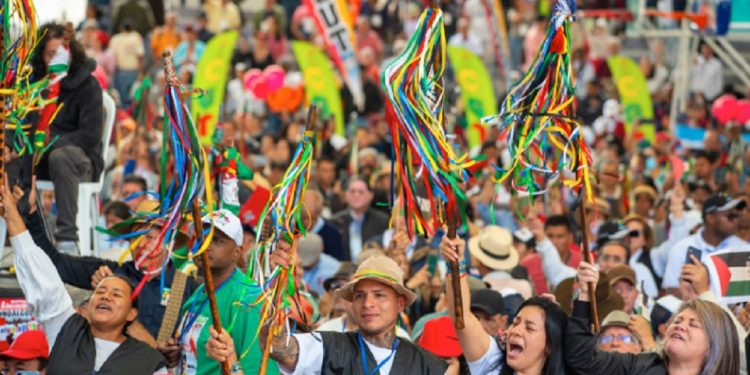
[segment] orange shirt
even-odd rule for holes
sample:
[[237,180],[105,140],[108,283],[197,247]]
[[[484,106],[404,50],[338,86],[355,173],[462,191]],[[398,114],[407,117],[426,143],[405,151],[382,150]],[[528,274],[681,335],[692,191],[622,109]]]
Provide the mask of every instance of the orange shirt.
[[168,49],[173,52],[181,41],[180,35],[177,29],[170,29],[165,27],[161,27],[153,32],[151,39],[151,45],[153,56],[156,58],[161,58],[161,55],[164,50]]

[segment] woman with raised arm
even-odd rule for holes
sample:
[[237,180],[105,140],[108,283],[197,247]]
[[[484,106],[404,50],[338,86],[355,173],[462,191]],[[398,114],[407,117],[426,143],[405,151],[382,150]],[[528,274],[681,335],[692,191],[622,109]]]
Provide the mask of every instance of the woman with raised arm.
[[591,331],[591,326],[588,285],[595,285],[599,277],[598,270],[589,263],[581,262],[577,275],[581,289],[568,324],[568,329],[565,339],[565,358],[569,368],[579,374],[598,374],[619,375],[631,374],[654,375],[719,375],[740,373],[739,344],[737,332],[729,315],[713,302],[698,300],[683,303],[667,327],[662,347],[657,353],[628,354],[604,352],[596,349],[595,338]]
[[[119,375],[142,374],[167,374],[163,357],[160,353],[146,344],[131,337],[126,332],[126,328],[137,319],[138,303],[133,285],[123,276],[115,275],[106,276],[97,285],[82,315],[76,313],[69,295],[51,260],[33,241],[16,206],[18,197],[24,194],[18,186],[11,192],[5,175],[2,191],[2,206],[13,250],[17,278],[32,312],[43,326],[51,347],[47,371],[47,375],[66,374],[106,374]],[[33,185],[29,200],[35,202]]]
[[566,329],[567,319],[564,312],[556,303],[541,297],[532,297],[521,305],[515,318],[506,332],[503,343],[486,333],[478,319],[470,313],[470,294],[467,280],[466,267],[463,257],[465,242],[459,238],[449,239],[445,235],[440,245],[440,252],[446,260],[459,262],[460,275],[448,275],[446,281],[447,289],[446,293],[450,314],[455,323],[456,315],[453,299],[452,277],[462,277],[460,281],[464,315],[465,328],[456,330],[464,355],[469,364],[472,374],[496,374],[551,375],[563,375],[567,373],[563,357],[562,344]]

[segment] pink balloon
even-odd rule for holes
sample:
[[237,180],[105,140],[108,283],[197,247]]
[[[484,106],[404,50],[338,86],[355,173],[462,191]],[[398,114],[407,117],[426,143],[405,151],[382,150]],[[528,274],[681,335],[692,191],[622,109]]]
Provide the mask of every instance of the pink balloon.
[[735,118],[737,103],[737,99],[731,95],[727,94],[723,95],[715,100],[712,106],[712,113],[719,123],[719,124],[723,125]]
[[740,100],[736,102],[735,118],[740,125],[744,125],[750,122],[750,100],[744,99],[745,100]]
[[260,70],[255,68],[249,70],[245,73],[243,77],[243,81],[244,87],[248,90],[252,91],[251,88],[255,82],[263,78],[263,72]]
[[283,86],[285,75],[284,69],[277,65],[269,65],[264,71],[264,75],[268,84],[269,90],[271,92],[275,92]]

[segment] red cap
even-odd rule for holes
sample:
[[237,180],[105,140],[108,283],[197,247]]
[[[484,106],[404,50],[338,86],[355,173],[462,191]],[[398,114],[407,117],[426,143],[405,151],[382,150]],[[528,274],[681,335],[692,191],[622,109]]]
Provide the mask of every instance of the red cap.
[[668,142],[671,140],[671,136],[667,133],[663,131],[660,131],[656,133],[655,138],[658,141]]
[[419,346],[437,356],[443,358],[457,357],[462,355],[462,349],[457,337],[456,331],[450,317],[445,316],[428,321],[424,327],[423,333],[418,342]]
[[23,333],[14,340],[9,349],[0,353],[0,357],[22,360],[26,360],[38,358],[48,359],[49,353],[49,348],[46,336],[42,330],[34,330],[32,331],[28,331]]

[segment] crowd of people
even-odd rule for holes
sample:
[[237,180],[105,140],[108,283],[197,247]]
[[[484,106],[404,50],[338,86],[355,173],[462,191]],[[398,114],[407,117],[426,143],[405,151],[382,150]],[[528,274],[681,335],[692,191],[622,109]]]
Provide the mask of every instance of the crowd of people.
[[[494,180],[496,167],[509,163],[508,146],[495,127],[488,127],[480,146],[462,149],[480,165],[462,185],[467,197],[456,239],[441,229],[433,236],[413,232],[412,217],[391,210],[392,142],[379,79],[381,69],[400,52],[415,29],[422,1],[364,0],[353,23],[366,104],[358,108],[347,86],[336,82],[347,119],[343,135],[326,119],[300,216],[307,233],[293,243],[279,242],[270,256],[270,267],[293,268],[295,290],[286,328],[268,330],[258,303],[266,291],[245,274],[257,260],[249,258],[259,233],[257,215],[245,213],[245,206],[265,207],[267,196],[259,193],[280,183],[303,136],[305,108],[276,111],[243,86],[246,71],[280,65],[288,77],[302,74],[289,44],[296,39],[323,45],[307,0],[265,0],[248,13],[241,1],[205,0],[198,17],[165,8],[159,0],[90,1],[86,20],[79,25],[44,25],[32,73],[39,80],[66,50],[68,69],[58,99],[63,104],[51,127],[52,145],[31,178],[27,156],[5,151],[9,174],[3,178],[2,205],[18,281],[32,312],[44,330],[19,334],[0,355],[5,374],[220,374],[226,364],[232,374],[259,374],[265,351],[270,353],[265,374],[706,374],[747,374],[750,315],[750,290],[742,289],[750,257],[750,153],[743,137],[744,123],[718,121],[710,105],[724,93],[743,97],[743,88],[724,85],[722,65],[708,45],[701,45],[689,80],[690,99],[677,122],[706,131],[702,147],[693,149],[676,137],[669,111],[675,85],[668,43],[647,39],[648,51],[639,61],[653,101],[655,137],[649,139],[633,124],[628,126],[606,58],[620,54],[626,21],[586,18],[571,30],[571,56],[576,82],[578,111],[592,154],[593,200],[582,200],[578,192],[560,183],[550,183],[543,194],[529,196]],[[162,199],[157,192],[173,166],[160,164],[166,78],[160,56],[170,50],[181,81],[190,86],[203,52],[213,36],[229,30],[239,30],[212,154],[219,145],[235,145],[240,183],[229,197],[216,183],[219,206],[208,208],[201,221],[216,227],[207,249],[210,268],[197,258],[195,274],[159,236],[166,223],[154,219]],[[502,63],[515,78],[528,68],[546,33],[551,1],[503,1],[511,55]],[[441,0],[448,43],[472,50],[490,66],[496,65],[481,1]],[[80,256],[76,224],[78,184],[97,180],[104,175],[101,228],[109,228],[96,256]],[[117,113],[109,154],[102,154],[103,92],[116,99]],[[454,124],[466,123],[456,90],[446,90],[446,112]],[[210,269],[222,330],[215,329],[204,277]],[[192,226],[175,234],[172,248],[184,249],[194,235]],[[91,291],[88,299],[74,302],[64,285]],[[54,193],[35,191],[36,178],[54,181]],[[740,262],[718,264],[716,253],[744,255]],[[583,7],[619,6],[618,1],[579,1]],[[169,326],[169,300],[180,302],[173,328]],[[450,70],[446,75],[446,87],[456,86]],[[460,144],[463,136],[458,124],[453,132]],[[223,178],[224,169],[217,164],[214,175]],[[498,79],[494,86],[507,89],[508,83]]]

